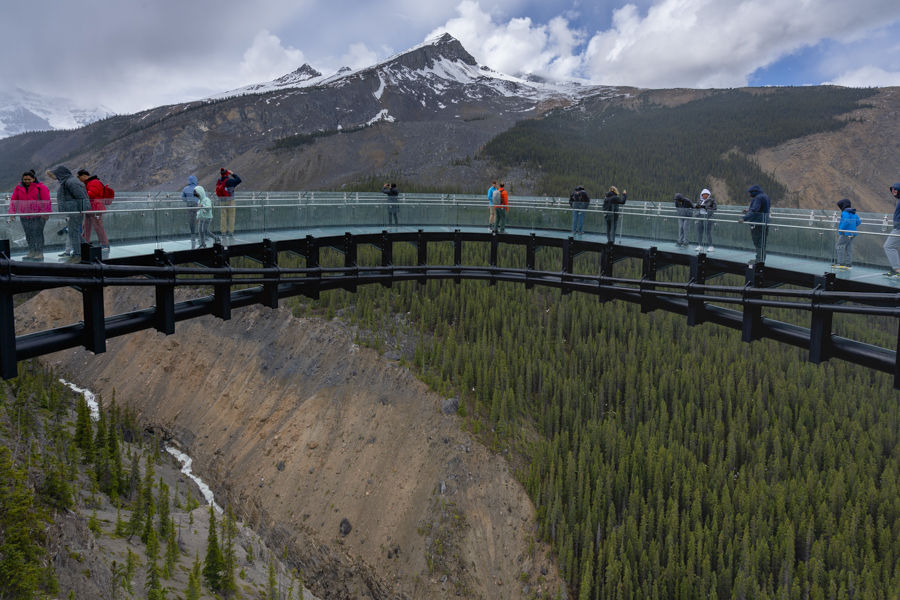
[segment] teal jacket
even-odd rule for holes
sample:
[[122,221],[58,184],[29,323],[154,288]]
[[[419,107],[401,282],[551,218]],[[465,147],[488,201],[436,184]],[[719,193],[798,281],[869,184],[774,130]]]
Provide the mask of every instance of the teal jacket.
[[204,188],[198,185],[194,188],[193,193],[199,196],[199,205],[200,209],[197,215],[199,219],[212,219],[212,204],[211,200],[207,195]]

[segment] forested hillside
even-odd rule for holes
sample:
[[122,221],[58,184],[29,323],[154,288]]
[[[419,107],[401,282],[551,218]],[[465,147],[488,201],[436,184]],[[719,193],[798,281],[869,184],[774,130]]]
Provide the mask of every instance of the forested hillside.
[[[407,314],[420,337],[415,362],[420,376],[446,395],[462,394],[464,425],[498,451],[508,448],[523,455],[518,473],[539,511],[539,538],[552,542],[561,573],[579,598],[896,598],[900,592],[900,407],[889,377],[839,361],[815,367],[805,361],[805,351],[768,341],[743,344],[738,333],[709,324],[689,329],[683,317],[667,313],[641,314],[637,306],[620,303],[601,305],[592,296],[463,281],[360,288],[358,293],[331,291],[310,306],[294,299],[298,311],[316,310],[330,317],[342,309],[351,322],[376,332],[370,343],[380,348],[397,333],[397,315]],[[849,318],[835,321],[841,335],[896,339],[896,323]],[[452,262],[451,246],[430,247],[430,264]],[[486,250],[466,247],[465,264],[487,263]],[[542,250],[537,268],[553,268],[560,256]],[[512,251],[500,254],[502,264],[521,264],[525,258]],[[414,263],[414,250],[394,253],[398,264]],[[380,254],[360,252],[360,261],[375,265]],[[578,268],[596,272],[600,266],[582,257]],[[798,319],[794,315],[769,313],[773,318]]]
[[730,198],[743,202],[745,189],[752,183],[760,184],[778,206],[788,189],[746,156],[766,147],[772,147],[789,140],[843,127],[848,121],[835,118],[859,108],[859,102],[875,95],[878,90],[812,87],[759,90],[732,90],[714,91],[704,98],[671,107],[651,103],[647,92],[628,105],[606,100],[590,100],[566,109],[558,109],[543,118],[524,121],[488,142],[481,155],[505,166],[524,164],[539,170],[545,175],[536,193],[557,196],[567,194],[576,184],[584,185],[592,197],[600,197],[612,185],[628,190],[633,199],[667,202],[677,190],[695,199],[703,187],[711,187],[712,178],[724,181]]

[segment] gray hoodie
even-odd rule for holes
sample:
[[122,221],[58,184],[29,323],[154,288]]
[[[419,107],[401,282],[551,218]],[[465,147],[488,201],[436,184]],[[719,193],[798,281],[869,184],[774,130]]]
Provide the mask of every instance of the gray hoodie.
[[74,212],[90,210],[90,201],[84,185],[75,177],[67,167],[60,165],[48,171],[48,174],[59,182],[59,188],[56,193],[58,208],[59,212]]
[[198,180],[194,175],[188,176],[188,185],[183,188],[181,199],[189,206],[194,207],[198,206],[197,198],[193,194],[194,189],[198,186]]

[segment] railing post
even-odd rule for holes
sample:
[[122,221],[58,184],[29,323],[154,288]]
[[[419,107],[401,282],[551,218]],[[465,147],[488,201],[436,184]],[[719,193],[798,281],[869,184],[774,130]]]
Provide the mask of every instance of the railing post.
[[[345,258],[344,265],[347,268],[353,268],[357,267],[357,247],[350,232],[345,232],[344,245],[344,254]],[[343,285],[343,288],[352,293],[356,293],[357,289],[358,271],[354,275],[353,283]],[[348,273],[344,272],[344,277],[346,277]]]
[[699,325],[705,322],[705,303],[702,298],[703,292],[694,292],[690,287],[695,284],[702,285],[706,283],[707,275],[707,258],[705,254],[691,256],[688,293],[688,305],[687,324],[692,327]]
[[[82,290],[84,329],[84,335],[83,344],[86,349],[96,354],[104,353],[106,349],[105,317],[103,299],[103,290],[102,281],[95,284],[86,285]],[[98,263],[102,258],[102,248],[86,243],[81,243],[81,263]]]
[[[388,267],[392,266],[393,258],[393,244],[392,239],[387,230],[382,230],[382,241],[381,248],[382,252],[381,263],[381,267]],[[381,279],[381,285],[387,288],[392,288],[392,283],[391,279]]]
[[[214,292],[213,315],[225,321],[230,320],[231,316],[231,287],[230,283],[214,284]],[[228,248],[223,246],[220,242],[216,242],[213,247],[213,262],[215,268],[225,268],[230,266]]]
[[[743,309],[742,341],[747,343],[761,339],[760,328],[762,317],[762,310],[760,306],[751,306],[744,304]],[[764,275],[765,267],[764,263],[756,263],[755,265],[747,267],[745,273],[745,285],[743,289],[764,287]]]
[[[498,251],[499,239],[498,234],[495,230],[491,235],[490,250],[490,267],[496,267],[498,260]],[[496,285],[496,281],[492,275],[490,282],[491,287]]]
[[[276,269],[275,278],[280,280],[280,273],[277,271],[278,267],[277,243],[267,238],[263,240],[263,267],[269,269]],[[277,310],[279,303],[278,289],[279,285],[277,281],[273,283],[267,283],[263,285],[263,298],[262,305]]]
[[453,281],[457,284],[461,284],[461,277],[460,277],[462,261],[462,237],[460,229],[456,229],[454,232],[454,267],[457,274]]
[[4,379],[9,379],[17,376],[17,364],[14,307],[14,296],[11,285],[11,248],[9,239],[1,239],[0,244],[0,375]]
[[[319,255],[319,248],[317,240],[312,235],[306,235],[306,250],[305,255],[307,268],[320,268]],[[304,294],[308,297],[314,300],[318,300],[321,280],[321,272],[317,275],[312,275],[308,274],[306,278],[315,279],[315,281],[311,281],[306,285]]]
[[657,247],[652,247],[644,250],[642,279],[641,290],[641,313],[650,313],[658,307],[655,296],[643,293],[645,289],[655,291],[656,288],[645,287],[642,282],[649,281],[656,281],[658,265],[657,256]]
[[525,289],[533,289],[533,283],[530,281],[529,272],[535,270],[537,245],[536,240],[536,234],[532,232],[529,237],[526,249],[526,275]]
[[[613,275],[614,263],[614,256],[615,246],[612,244],[606,244],[602,247],[601,254],[601,276],[612,277]],[[598,295],[598,299],[599,303],[606,303],[612,300],[612,299],[606,292],[602,291]],[[599,285],[603,285],[602,280]]]
[[[417,264],[419,267],[423,267],[427,266],[427,242],[425,238],[425,234],[423,229],[419,229],[417,236]],[[423,272],[422,274],[417,280],[420,284],[424,285],[427,281]]]
[[[562,283],[572,280],[567,275],[572,273],[574,260],[574,238],[570,236],[563,240],[562,259],[562,273],[561,277]],[[571,289],[564,285],[561,287],[561,295],[567,295],[571,293]]]
[[832,338],[833,312],[823,311],[818,308],[823,303],[819,296],[822,291],[834,291],[835,273],[827,273],[814,277],[814,290],[812,302],[812,314],[810,330],[809,361],[815,365],[828,360],[832,357]]
[[[166,283],[161,283],[155,286],[156,298],[156,315],[154,329],[166,335],[171,335],[175,333],[175,280],[174,273],[164,279]],[[155,249],[154,254],[154,262],[157,267],[168,267],[171,274],[173,266],[169,256],[163,249]],[[157,279],[162,281],[163,277]]]

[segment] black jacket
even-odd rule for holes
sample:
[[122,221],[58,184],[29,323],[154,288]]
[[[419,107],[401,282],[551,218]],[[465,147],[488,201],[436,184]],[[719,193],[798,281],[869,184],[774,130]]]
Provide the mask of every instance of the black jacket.
[[574,190],[570,196],[569,201],[571,207],[576,203],[590,204],[590,199],[586,192],[583,188],[579,186]]
[[674,200],[677,214],[681,217],[689,217],[693,215],[693,210],[694,206],[690,199],[686,198],[681,193],[675,193]]
[[625,205],[627,198],[627,194],[623,194],[621,197],[611,191],[606,193],[602,206],[603,210],[609,212],[606,216],[608,219],[613,217],[610,213],[616,213],[619,205]]

